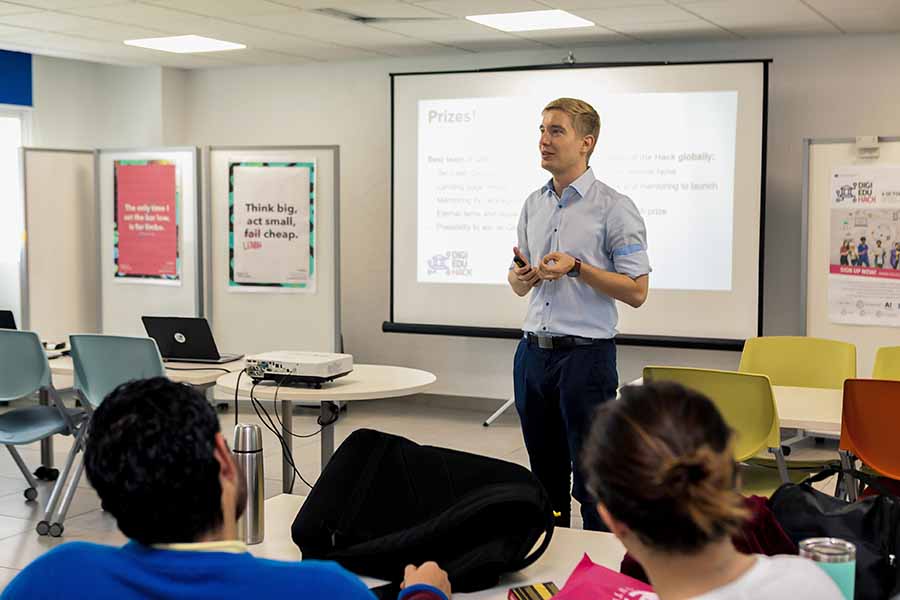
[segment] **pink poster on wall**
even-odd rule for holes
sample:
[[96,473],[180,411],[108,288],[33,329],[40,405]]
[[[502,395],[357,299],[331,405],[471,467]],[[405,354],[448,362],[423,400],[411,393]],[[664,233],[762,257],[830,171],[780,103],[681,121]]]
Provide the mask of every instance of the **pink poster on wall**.
[[149,279],[179,280],[178,225],[178,199],[176,165],[169,161],[130,161],[124,160],[115,162],[115,248],[116,278],[131,277]]

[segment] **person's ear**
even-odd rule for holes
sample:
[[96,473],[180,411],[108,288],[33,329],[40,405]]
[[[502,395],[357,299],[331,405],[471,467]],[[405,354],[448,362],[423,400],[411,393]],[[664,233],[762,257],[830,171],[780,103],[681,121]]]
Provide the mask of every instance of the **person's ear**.
[[238,475],[236,463],[232,454],[221,432],[216,432],[214,440],[214,456],[219,464],[220,474],[220,478],[233,484],[236,483]]
[[589,153],[595,146],[596,142],[596,139],[594,135],[583,136],[583,150],[585,154]]
[[630,530],[627,525],[622,522],[615,519],[611,514],[605,505],[602,502],[597,504],[597,509],[601,518],[609,530],[621,540],[628,536]]

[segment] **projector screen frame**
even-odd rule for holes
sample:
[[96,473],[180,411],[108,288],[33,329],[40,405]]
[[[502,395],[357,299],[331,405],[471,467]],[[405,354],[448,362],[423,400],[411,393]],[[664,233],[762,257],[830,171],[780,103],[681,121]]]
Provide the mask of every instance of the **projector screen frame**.
[[[757,336],[763,335],[766,198],[768,108],[769,102],[769,67],[773,58],[699,61],[662,61],[569,63],[537,65],[528,65],[471,69],[390,73],[391,176],[390,185],[391,206],[390,257],[390,290],[389,321],[383,321],[382,331],[386,333],[400,333],[502,339],[519,339],[523,334],[521,329],[493,327],[482,327],[396,322],[394,316],[395,240],[395,109],[395,78],[405,76],[459,74],[543,70],[691,65],[712,65],[758,63],[763,66],[762,116],[761,125],[760,202],[757,317]],[[615,338],[617,344],[629,346],[734,351],[743,351],[745,339],[618,334]]]

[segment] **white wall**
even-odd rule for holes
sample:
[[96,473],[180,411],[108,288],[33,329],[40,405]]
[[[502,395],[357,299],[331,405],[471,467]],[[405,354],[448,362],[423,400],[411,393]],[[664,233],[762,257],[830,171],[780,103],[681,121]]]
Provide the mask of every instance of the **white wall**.
[[[330,65],[259,67],[202,70],[161,77],[161,91],[155,102],[163,106],[158,135],[167,143],[257,145],[340,144],[342,160],[342,263],[343,323],[346,346],[359,362],[392,363],[425,368],[439,375],[437,392],[499,398],[509,394],[513,341],[381,333],[381,322],[389,315],[390,207],[389,72],[395,72],[557,63],[566,52],[550,51],[457,56]],[[900,114],[893,99],[900,97],[900,79],[894,76],[900,57],[900,35],[886,35],[609,47],[576,50],[579,62],[601,61],[775,59],[771,71],[768,152],[765,302],[767,334],[790,334],[802,331],[802,309],[800,305],[801,139],[811,137],[900,134]],[[134,125],[136,111],[154,115],[138,93],[127,93],[115,82],[135,80],[130,75],[114,76],[114,68],[80,64],[76,69],[87,81],[68,71],[69,62],[43,58],[36,68],[36,142],[69,145],[102,145],[94,140],[128,136],[129,142],[103,142],[118,145],[155,144],[152,125]],[[620,347],[620,378],[635,378],[644,364],[662,363],[734,368],[738,361],[735,353]],[[125,119],[93,114],[84,122],[84,111],[91,112],[90,78],[135,104],[104,104],[106,110],[124,110]],[[140,89],[148,93],[157,89],[148,69],[137,69]],[[52,99],[41,93],[52,85],[73,94]],[[86,127],[102,127],[104,123],[116,123],[118,131],[86,131]]]
[[161,145],[163,138],[162,115],[162,67],[123,67],[41,56],[35,56],[33,62],[34,109],[32,119],[32,146],[70,148],[113,148]]

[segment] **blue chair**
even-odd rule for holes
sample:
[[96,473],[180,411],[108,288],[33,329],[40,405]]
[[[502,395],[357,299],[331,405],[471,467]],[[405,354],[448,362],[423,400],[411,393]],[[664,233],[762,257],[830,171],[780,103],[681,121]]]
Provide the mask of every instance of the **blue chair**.
[[[74,368],[74,390],[90,413],[101,404],[104,398],[119,385],[134,380],[165,376],[165,370],[156,343],[153,339],[91,334],[70,335],[70,343]],[[47,510],[47,517],[36,526],[40,535],[61,536],[64,530],[64,520],[83,472],[84,466],[83,457],[66,487],[64,495],[60,498],[57,492],[61,485],[58,481]],[[67,463],[63,473],[67,479],[72,464]],[[83,442],[77,449],[76,453],[84,449]]]
[[56,434],[77,435],[84,411],[66,409],[58,393],[52,385],[50,367],[38,335],[34,332],[0,329],[0,401],[13,401],[42,391],[47,393],[51,402],[51,406],[32,406],[14,409],[0,415],[0,443],[6,447],[29,485],[24,494],[27,501],[35,500],[38,495],[36,479],[27,467],[15,446],[28,444],[48,438]]

